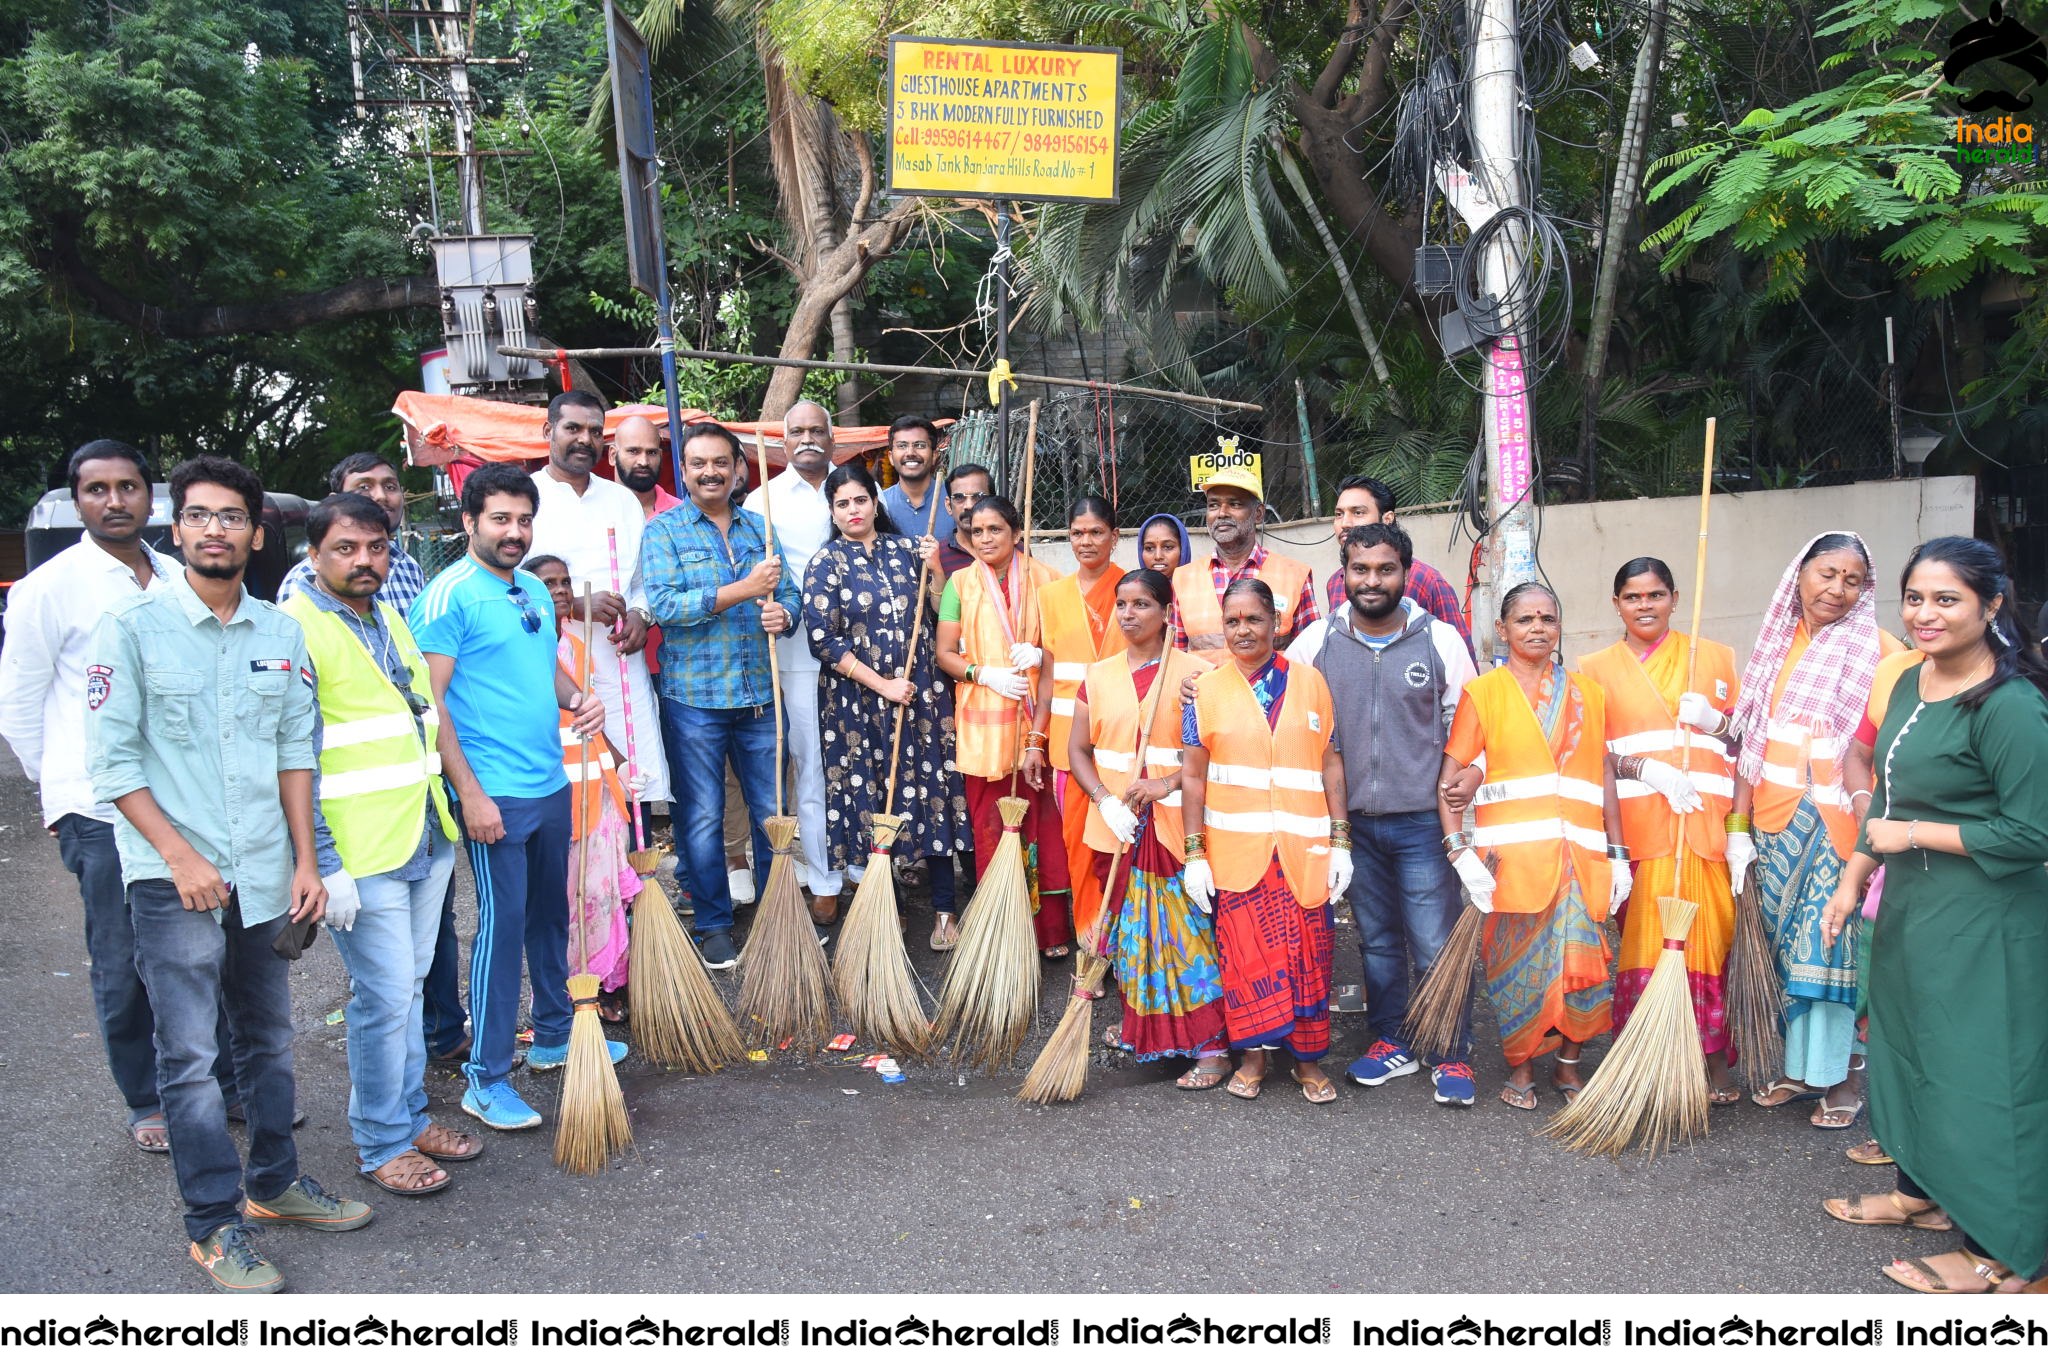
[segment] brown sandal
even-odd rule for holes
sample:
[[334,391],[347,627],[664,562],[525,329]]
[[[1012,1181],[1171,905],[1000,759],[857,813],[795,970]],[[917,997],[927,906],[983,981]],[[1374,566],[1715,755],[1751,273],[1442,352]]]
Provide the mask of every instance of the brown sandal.
[[[1966,1275],[1977,1284],[1952,1283],[1925,1258],[1898,1259],[1881,1270],[1888,1279],[1913,1291],[1930,1294],[1980,1294],[2000,1291],[2006,1283],[2016,1280],[2013,1270],[1994,1259],[1978,1259],[1966,1250],[1957,1251],[1974,1263]],[[1916,1280],[1903,1275],[1901,1269],[1908,1269],[1919,1274]]]
[[386,1192],[402,1197],[424,1197],[441,1192],[452,1184],[452,1177],[417,1149],[410,1149],[377,1168],[362,1174],[366,1179]]
[[930,947],[933,951],[943,953],[952,951],[957,945],[960,935],[956,913],[937,912],[935,926],[929,941]]
[[1895,1160],[1883,1148],[1879,1141],[1870,1139],[1850,1147],[1844,1154],[1853,1163],[1872,1166],[1895,1165]]
[[1827,1198],[1822,1203],[1825,1212],[1839,1221],[1859,1225],[1899,1226],[1930,1231],[1948,1231],[1954,1228],[1952,1219],[1936,1204],[1909,1210],[1897,1190],[1876,1195],[1855,1195],[1845,1198]]
[[[1213,1089],[1224,1084],[1232,1074],[1227,1058],[1197,1060],[1193,1067],[1176,1079],[1175,1088],[1187,1092],[1199,1092]],[[1218,1068],[1208,1068],[1203,1065],[1217,1061],[1223,1065]]]
[[1290,1075],[1300,1088],[1305,1099],[1312,1105],[1330,1104],[1337,1099],[1337,1091],[1333,1082],[1326,1076],[1320,1079],[1305,1078],[1297,1069],[1290,1069]]
[[420,1153],[437,1162],[465,1162],[480,1158],[485,1150],[484,1142],[476,1136],[431,1121],[415,1142],[415,1147]]

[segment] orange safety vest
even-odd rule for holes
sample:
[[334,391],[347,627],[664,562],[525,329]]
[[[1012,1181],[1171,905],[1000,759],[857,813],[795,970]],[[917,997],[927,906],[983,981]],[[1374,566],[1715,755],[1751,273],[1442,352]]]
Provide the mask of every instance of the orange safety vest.
[[[586,744],[574,729],[574,715],[566,710],[558,710],[559,743],[563,746],[565,772],[572,785],[572,839],[581,839],[585,832],[586,816],[596,816],[601,821],[604,798],[598,795],[599,784],[622,815],[628,811],[625,789],[617,774],[610,746],[602,733],[592,736]],[[573,636],[564,636],[572,661],[565,667],[581,689],[585,670],[583,641]]]
[[[1090,665],[1118,654],[1126,643],[1112,611],[1105,627],[1100,648],[1096,646],[1087,604],[1082,596],[1077,575],[1065,576],[1048,585],[1040,597],[1046,653],[1052,658],[1054,689],[1048,728],[1050,760],[1056,769],[1066,772],[1075,702]],[[1121,577],[1121,572],[1112,566],[1104,572],[1113,580]]]
[[[1802,799],[1810,792],[1838,856],[1845,859],[1853,853],[1859,829],[1842,784],[1841,755],[1854,736],[1815,736],[1808,717],[1779,715],[1779,704],[1785,686],[1804,651],[1789,652],[1773,685],[1773,705],[1766,726],[1762,771],[1752,791],[1753,829],[1773,833],[1785,830]],[[1880,632],[1880,659],[1904,650],[1903,644],[1888,633]],[[1798,638],[1803,643],[1807,638],[1803,623]]]
[[1453,744],[1468,727],[1467,709],[1476,721],[1487,763],[1486,778],[1474,797],[1477,845],[1496,855],[1494,909],[1506,913],[1540,913],[1550,908],[1564,885],[1567,850],[1593,920],[1604,920],[1612,891],[1604,819],[1605,696],[1599,685],[1581,674],[1568,674],[1567,681],[1579,688],[1584,701],[1581,742],[1559,768],[1522,687],[1508,668],[1497,668],[1465,686],[1453,730]]
[[[1231,658],[1224,642],[1221,600],[1215,589],[1209,559],[1178,567],[1173,576],[1175,607],[1190,647],[1213,664],[1222,665]],[[1311,575],[1309,567],[1288,557],[1270,552],[1254,574],[1271,588],[1279,611],[1275,640],[1285,643],[1295,631],[1294,610]]]
[[1331,824],[1324,788],[1323,763],[1333,728],[1333,706],[1325,678],[1312,666],[1291,663],[1277,727],[1271,729],[1241,670],[1235,667],[1213,669],[1197,681],[1195,703],[1198,733],[1208,754],[1203,819],[1207,834],[1207,856],[1218,889],[1247,892],[1262,881],[1276,853],[1293,895],[1306,908],[1327,903]]
[[[1039,591],[1019,593],[1015,584],[1007,611],[1001,595],[991,587],[992,574],[978,561],[955,572],[951,579],[961,605],[962,652],[971,665],[1009,667],[1009,646],[1016,640],[1038,645],[1041,635],[1041,614],[1036,604],[1055,573],[1037,562],[1017,557],[1012,566],[1028,566],[1029,580]],[[1027,692],[1022,700],[1012,702],[986,687],[963,680],[956,682],[956,766],[961,773],[988,779],[1007,777],[1018,765],[1025,725],[1030,721],[1038,686],[1038,671],[1027,671]]]
[[[1126,748],[1136,736],[1142,713],[1127,650],[1087,668],[1086,682],[1090,712],[1090,745],[1101,783],[1113,795],[1120,796],[1128,789],[1140,757]],[[1193,653],[1175,650],[1156,676],[1151,688],[1158,697],[1142,758],[1142,777],[1162,778],[1182,767],[1182,710],[1179,694],[1185,677],[1206,673],[1215,667]],[[1181,792],[1175,790],[1151,806],[1158,837],[1177,862],[1181,859],[1184,830]],[[1085,843],[1093,850],[1113,853],[1119,846],[1094,804],[1090,802],[1084,834]]]
[[[1725,820],[1732,807],[1735,767],[1722,742],[1692,734],[1689,755],[1676,718],[1677,696],[1688,691],[1703,694],[1723,713],[1733,711],[1740,679],[1731,648],[1702,638],[1689,682],[1684,676],[1690,637],[1672,630],[1646,663],[1638,660],[1633,643],[1625,640],[1580,659],[1578,669],[1598,683],[1606,694],[1606,748],[1617,758],[1632,756],[1659,760],[1689,773],[1704,805],[1685,822],[1687,844],[1699,857],[1716,862],[1725,861]],[[1624,838],[1635,860],[1671,857],[1680,819],[1661,795],[1639,780],[1616,780]]]

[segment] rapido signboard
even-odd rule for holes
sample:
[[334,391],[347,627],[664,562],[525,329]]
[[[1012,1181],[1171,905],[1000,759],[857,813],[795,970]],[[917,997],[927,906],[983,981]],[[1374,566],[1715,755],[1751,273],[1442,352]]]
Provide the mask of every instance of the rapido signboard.
[[1121,50],[898,35],[890,40],[887,187],[892,194],[1115,203],[1117,196],[1118,108]]

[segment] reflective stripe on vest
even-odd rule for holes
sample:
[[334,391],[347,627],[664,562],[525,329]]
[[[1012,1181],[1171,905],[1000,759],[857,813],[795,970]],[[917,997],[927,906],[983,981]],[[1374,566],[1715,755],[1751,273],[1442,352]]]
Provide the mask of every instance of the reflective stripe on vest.
[[1616,778],[1616,789],[1624,839],[1636,860],[1668,858],[1673,854],[1681,829],[1692,853],[1715,863],[1725,859],[1727,817],[1733,806],[1734,766],[1722,744],[1676,724],[1677,697],[1665,694],[1673,662],[1690,660],[1690,690],[1725,702],[1735,698],[1739,682],[1732,651],[1719,643],[1674,632],[1656,650],[1656,674],[1638,659],[1631,643],[1624,641],[1582,658],[1578,667],[1605,690],[1609,753],[1618,758],[1654,759],[1686,774],[1702,799],[1702,809],[1682,821],[1667,799],[1641,780]]
[[[1110,748],[1105,741],[1128,746],[1136,736],[1141,714],[1126,650],[1086,669],[1086,685],[1090,700],[1090,741],[1100,781],[1112,794],[1120,794],[1129,788],[1140,755],[1132,750]],[[1154,679],[1153,689],[1168,689],[1153,709],[1151,733],[1143,745],[1144,777],[1158,779],[1182,768],[1180,692],[1183,678],[1207,671],[1207,663],[1187,652],[1174,650]],[[1151,805],[1158,840],[1176,862],[1183,854],[1182,794],[1176,789]],[[1084,841],[1091,850],[1114,852],[1119,845],[1091,802],[1084,827]]]
[[1104,630],[1100,648],[1096,645],[1088,606],[1082,594],[1077,575],[1069,575],[1046,584],[1039,598],[1043,620],[1042,641],[1052,671],[1053,689],[1048,726],[1048,758],[1054,768],[1067,771],[1076,701],[1091,664],[1123,651],[1125,643],[1112,615]]
[[[961,680],[956,683],[956,766],[961,773],[990,779],[1007,777],[1018,763],[1028,706],[1037,693],[1037,670],[1025,671],[1027,691],[1023,702],[1013,702],[981,685]],[[957,571],[952,578],[961,605],[961,651],[973,665],[1009,667],[1010,634],[1006,628],[1003,603],[989,594],[984,568],[977,562]],[[1041,565],[1020,558],[1013,561],[1013,576],[1028,567],[1039,592],[1054,576]],[[1037,637],[1038,613],[1024,613],[1025,639]],[[1021,581],[1011,587],[1013,597],[1025,589]]]

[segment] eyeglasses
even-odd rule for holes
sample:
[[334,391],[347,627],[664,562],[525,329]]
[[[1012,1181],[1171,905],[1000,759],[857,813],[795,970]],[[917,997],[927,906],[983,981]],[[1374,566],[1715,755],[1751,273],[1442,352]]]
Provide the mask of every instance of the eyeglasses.
[[528,634],[538,634],[541,621],[540,616],[531,604],[528,594],[522,587],[515,585],[508,589],[508,598],[520,610],[522,623]]
[[251,525],[250,515],[245,511],[237,509],[223,509],[217,510],[193,506],[188,506],[179,511],[178,520],[182,526],[196,530],[205,529],[213,520],[218,520],[223,529],[231,532],[245,530]]

